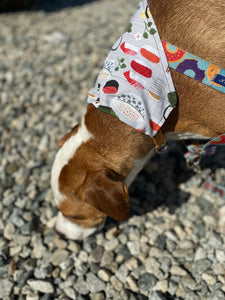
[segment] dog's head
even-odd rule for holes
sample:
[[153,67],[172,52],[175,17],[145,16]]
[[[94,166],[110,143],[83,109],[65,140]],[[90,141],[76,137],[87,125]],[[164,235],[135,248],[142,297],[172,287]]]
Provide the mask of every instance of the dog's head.
[[119,221],[127,219],[129,211],[129,198],[127,188],[122,177],[110,168],[110,163],[101,155],[95,150],[95,138],[94,134],[89,132],[83,119],[81,123],[74,128],[59,141],[58,145],[60,149],[57,154],[53,165],[51,183],[57,207],[59,211],[56,224],[56,229],[68,238],[75,239],[82,239],[100,229],[102,224],[104,224],[105,217],[109,216]]

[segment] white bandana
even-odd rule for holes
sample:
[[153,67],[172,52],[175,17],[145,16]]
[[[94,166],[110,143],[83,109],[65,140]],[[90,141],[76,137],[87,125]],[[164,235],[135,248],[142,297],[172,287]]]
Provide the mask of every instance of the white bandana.
[[89,91],[88,102],[103,111],[111,114],[118,118],[125,123],[146,134],[154,137],[163,124],[175,105],[177,99],[167,60],[156,26],[152,17],[146,0],[142,0],[126,31],[113,46],[98,77],[94,88]]

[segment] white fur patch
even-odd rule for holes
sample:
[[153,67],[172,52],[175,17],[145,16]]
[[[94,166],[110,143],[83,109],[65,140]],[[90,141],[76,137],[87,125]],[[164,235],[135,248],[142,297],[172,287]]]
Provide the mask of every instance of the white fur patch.
[[51,173],[51,186],[54,194],[56,205],[60,205],[58,204],[63,200],[64,196],[60,193],[59,188],[59,182],[58,182],[60,174],[62,169],[68,162],[73,156],[78,148],[82,145],[81,144],[87,141],[94,136],[88,131],[84,121],[84,117],[83,117],[81,122],[81,126],[79,128],[77,133],[69,138],[58,152],[56,155],[53,165]]
[[90,235],[91,235],[102,228],[104,226],[104,222],[98,226],[90,228],[83,228],[73,223],[64,217],[60,211],[57,216],[56,225],[56,230],[66,236],[66,238],[74,240],[81,240]]

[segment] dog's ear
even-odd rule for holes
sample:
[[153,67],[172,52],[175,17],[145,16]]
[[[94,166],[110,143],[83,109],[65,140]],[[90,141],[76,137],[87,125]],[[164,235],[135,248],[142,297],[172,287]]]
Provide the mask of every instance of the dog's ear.
[[126,185],[123,181],[119,180],[117,174],[110,170],[103,170],[96,172],[92,172],[87,175],[86,182],[84,186],[83,195],[82,200],[86,203],[102,212],[106,215],[115,219],[115,220],[122,221],[127,219],[129,215],[129,198],[128,191]]
[[76,126],[72,128],[70,132],[64,135],[64,137],[60,139],[60,140],[57,144],[57,145],[60,149],[66,141],[73,135],[77,133],[79,126],[79,124],[76,125]]

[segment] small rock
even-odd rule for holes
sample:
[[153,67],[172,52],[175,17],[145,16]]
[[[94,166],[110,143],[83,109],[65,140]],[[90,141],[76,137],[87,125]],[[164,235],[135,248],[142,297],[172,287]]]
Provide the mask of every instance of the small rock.
[[192,276],[189,275],[185,275],[187,276],[183,276],[181,279],[181,282],[184,288],[189,288],[191,290],[195,290],[196,286],[196,283],[194,279],[190,277]]
[[47,249],[46,248],[42,243],[40,243],[34,247],[32,253],[32,257],[33,257],[37,259],[39,259],[43,257]]
[[130,269],[130,271],[136,269],[138,266],[138,262],[136,258],[135,257],[131,257],[128,261],[127,260],[125,264],[129,271]]
[[77,299],[76,294],[73,288],[69,287],[69,288],[64,289],[65,294],[71,299],[72,299],[76,300]]
[[127,243],[127,246],[132,256],[133,254],[134,256],[139,254],[140,252],[140,243],[137,241],[132,241],[131,243],[131,241]]
[[43,35],[42,38],[43,40],[47,42],[56,44],[64,42],[69,38],[62,33],[60,32],[54,32],[52,33]]
[[105,295],[102,293],[93,293],[95,294],[90,294],[90,300],[104,300],[105,299]]
[[31,270],[29,271],[28,271],[21,273],[21,274],[18,279],[18,286],[22,288],[26,283],[28,279],[32,277],[33,273],[33,271]]
[[136,282],[133,278],[132,276],[128,276],[127,279],[127,283],[132,291],[135,292],[139,291],[138,290],[138,288]]
[[36,291],[38,291],[42,293],[53,293],[54,291],[53,285],[49,282],[40,280],[35,280],[31,279],[27,281],[27,282],[32,289]]
[[51,263],[55,266],[57,266],[67,258],[69,254],[67,250],[62,249],[58,249],[52,254],[51,259]]
[[159,249],[164,250],[166,247],[166,236],[162,234],[160,235],[158,235],[155,242],[156,245]]
[[86,263],[88,260],[88,256],[87,252],[86,252],[82,250],[81,250],[78,256],[78,259],[82,262]]
[[202,260],[198,260],[193,263],[192,268],[193,272],[198,273],[202,273],[206,271],[212,264],[212,262],[208,259],[200,259]]
[[89,257],[89,262],[92,263],[90,262],[98,263],[100,262],[103,255],[104,249],[102,246],[97,246],[97,247],[93,249]]
[[157,279],[154,275],[147,273],[146,273],[142,275],[141,276],[138,281],[138,285],[140,289],[148,291],[146,290],[148,290],[152,289],[155,285],[157,281]]
[[10,296],[14,283],[10,280],[6,278],[5,279],[1,279],[0,282],[0,298],[3,299],[5,297]]
[[111,273],[109,271],[102,269],[101,268],[98,272],[98,277],[102,280],[106,282],[108,282],[111,276]]
[[161,280],[157,282],[154,288],[155,291],[161,291],[162,293],[166,293],[168,289],[168,281],[166,278],[165,280]]
[[111,265],[112,262],[114,258],[114,256],[113,252],[106,251],[103,253],[103,257],[102,255],[100,266],[103,267],[110,265]]
[[214,264],[212,267],[213,271],[215,274],[216,275],[220,275],[224,274],[224,272],[225,266],[222,264]]
[[178,247],[181,249],[187,250],[188,249],[193,249],[193,243],[191,241],[185,240],[184,241],[180,241],[178,244]]
[[178,288],[178,283],[172,280],[169,280],[168,291],[168,293],[172,294],[170,295],[175,295]]
[[112,276],[110,280],[115,290],[120,291],[124,290],[123,289],[123,284],[114,276]]
[[60,289],[65,290],[65,289],[74,285],[76,278],[74,275],[70,275],[68,279],[59,284]]
[[203,280],[205,281],[208,286],[213,286],[217,281],[215,277],[206,273],[203,273],[202,276]]
[[26,300],[39,300],[39,296],[35,293],[31,294],[29,294],[26,296]]
[[75,253],[76,254],[78,254],[80,252],[81,248],[79,244],[75,242],[71,241],[69,241],[69,245],[68,245],[67,249]]
[[38,279],[43,279],[47,278],[48,272],[49,271],[45,268],[35,268],[34,273],[35,278]]
[[59,238],[55,239],[54,241],[56,248],[65,249],[67,246],[67,242]]
[[8,223],[5,227],[3,234],[3,235],[7,240],[11,240],[13,238],[15,231],[15,227],[13,223]]
[[112,239],[108,241],[105,245],[105,250],[108,251],[112,251],[116,249],[119,243],[118,239],[116,238],[112,238]]
[[225,262],[225,251],[221,250],[216,250],[215,252],[217,261],[219,261],[221,263]]
[[16,243],[20,246],[24,246],[28,244],[30,241],[31,237],[22,235],[15,235],[14,239]]
[[172,266],[170,270],[170,272],[172,275],[183,276],[187,275],[187,272],[185,270],[178,266]]
[[125,265],[121,265],[115,274],[116,277],[123,283],[125,283],[127,278],[128,273],[128,269],[127,268]]
[[168,257],[162,257],[159,259],[160,265],[160,267],[162,271],[166,274],[168,274],[172,263],[170,258]]
[[207,255],[206,252],[206,250],[200,247],[198,248],[196,249],[198,250],[196,250],[194,259],[195,261],[205,259]]
[[87,277],[86,282],[87,286],[91,293],[96,293],[101,291],[105,289],[105,283],[102,281],[92,273],[88,273],[86,277]]
[[225,294],[224,292],[220,290],[217,290],[215,291],[208,296],[207,300],[215,299],[216,300],[224,300],[225,298]]
[[87,295],[89,292],[89,290],[85,281],[83,277],[84,276],[79,276],[75,284],[74,285],[75,290],[80,294],[83,295]]
[[157,260],[154,258],[149,257],[149,258],[146,259],[144,264],[145,264],[146,271],[149,273],[151,273],[155,275],[156,277],[159,271],[159,266],[160,266]]

